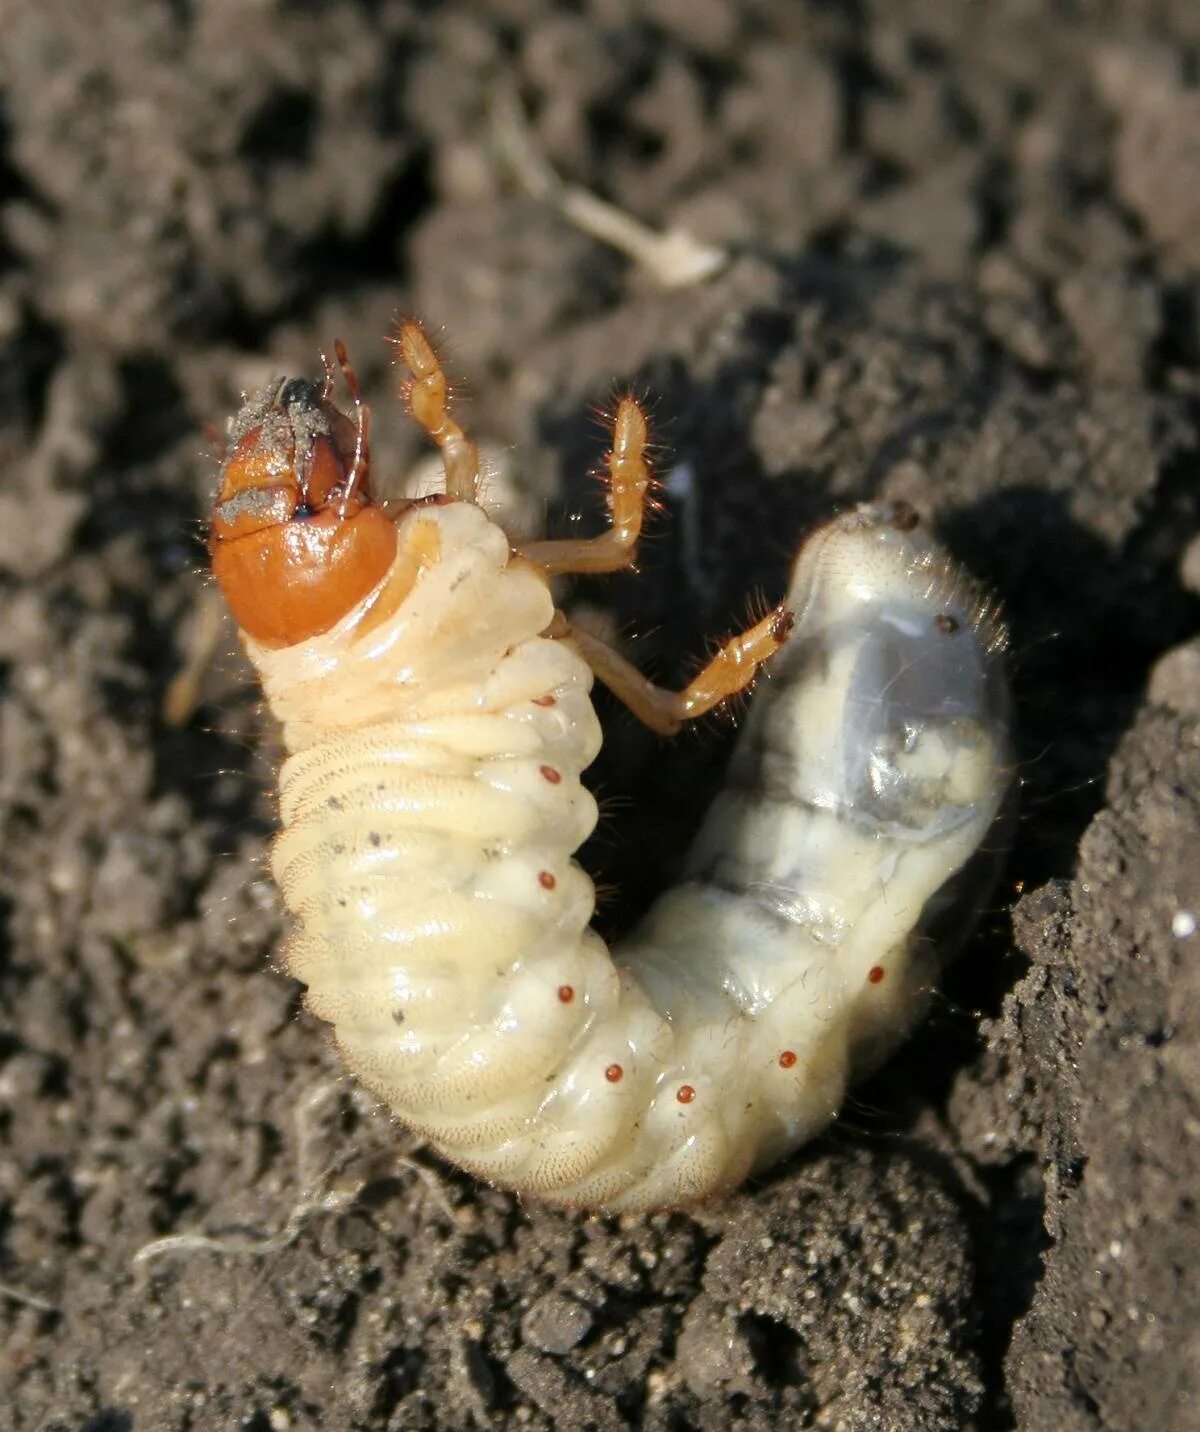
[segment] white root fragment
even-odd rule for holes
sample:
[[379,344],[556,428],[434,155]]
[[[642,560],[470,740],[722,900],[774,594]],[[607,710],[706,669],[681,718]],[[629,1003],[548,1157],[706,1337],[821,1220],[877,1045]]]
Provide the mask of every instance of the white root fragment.
[[531,196],[553,207],[569,224],[621,253],[647,272],[658,286],[668,290],[689,287],[709,281],[728,266],[732,257],[727,250],[703,242],[681,227],[658,232],[584,187],[564,181],[538,150],[522,107],[508,89],[498,89],[493,98],[491,118],[494,142],[506,167]]

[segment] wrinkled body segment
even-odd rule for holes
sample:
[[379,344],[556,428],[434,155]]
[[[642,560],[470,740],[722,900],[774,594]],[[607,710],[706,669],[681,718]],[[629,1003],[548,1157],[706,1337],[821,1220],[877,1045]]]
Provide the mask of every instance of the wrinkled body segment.
[[686,1205],[729,1190],[821,1129],[836,1115],[848,1083],[874,1067],[907,1033],[923,1007],[938,960],[926,927],[984,843],[1005,795],[1009,762],[1001,630],[976,590],[903,507],[864,506],[819,528],[802,547],[771,638],[770,677],[754,694],[728,779],[696,842],[683,883],[666,893],[613,955],[592,929],[593,884],[571,857],[596,826],[596,803],[580,781],[602,740],[591,702],[592,653],[559,625],[537,544],[520,554],[474,501],[409,504],[395,519],[396,550],[386,573],[324,631],[286,644],[246,637],[289,753],[280,775],[281,828],[271,867],[295,922],[286,958],[314,1013],[331,1024],[346,1066],[396,1114],[455,1162],[484,1178],[561,1205],[621,1210]]

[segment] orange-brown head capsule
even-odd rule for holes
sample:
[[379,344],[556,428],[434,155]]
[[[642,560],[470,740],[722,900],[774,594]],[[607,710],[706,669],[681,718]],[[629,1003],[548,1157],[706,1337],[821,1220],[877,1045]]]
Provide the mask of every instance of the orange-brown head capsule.
[[363,431],[333,405],[325,388],[300,380],[282,380],[247,401],[234,421],[210,528],[209,548],[215,577],[240,627],[258,642],[271,647],[289,646],[329,630],[381,581],[393,561],[397,542],[394,524],[370,496]]

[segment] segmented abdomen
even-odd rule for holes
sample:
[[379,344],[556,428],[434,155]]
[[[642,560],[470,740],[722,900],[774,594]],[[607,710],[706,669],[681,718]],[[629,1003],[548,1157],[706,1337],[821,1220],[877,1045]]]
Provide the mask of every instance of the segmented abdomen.
[[899,530],[884,508],[864,509],[821,530],[800,555],[789,599],[797,627],[755,700],[726,791],[708,818],[685,884],[665,894],[614,960],[590,928],[593,886],[570,857],[595,826],[596,807],[579,778],[600,747],[587,668],[568,643],[541,638],[554,610],[543,580],[509,557],[505,537],[470,504],[451,504],[408,519],[435,523],[441,557],[395,614],[372,626],[369,600],[326,635],[286,650],[251,649],[292,752],[281,773],[281,823],[272,866],[296,925],[286,956],[315,1014],[330,1022],[347,1064],[403,1120],[467,1169],[564,1204],[632,1208],[687,1203],[730,1187],[822,1127],[836,1112],[847,1084],[904,1035],[921,1005],[932,964],[921,918],[983,840],[1004,793],[1005,717],[995,664],[999,637],[971,588],[932,543]]

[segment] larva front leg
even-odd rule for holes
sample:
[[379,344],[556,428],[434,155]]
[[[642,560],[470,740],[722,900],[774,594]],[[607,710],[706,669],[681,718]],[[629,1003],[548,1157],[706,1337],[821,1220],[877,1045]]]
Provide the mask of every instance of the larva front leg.
[[[612,653],[561,629],[546,574],[591,559],[629,561],[645,494],[644,441],[631,409],[614,440],[614,532],[598,544],[535,544],[519,553],[475,503],[474,445],[446,414],[444,376],[419,328],[406,324],[400,343],[414,370],[413,409],[447,457],[447,497],[403,504],[394,518],[372,501],[364,429],[337,411],[327,387],[284,381],[249,401],[235,421],[212,525],[213,568],[239,620],[289,752],[279,778],[281,823],[271,865],[295,922],[286,957],[314,1013],[330,1022],[348,1067],[406,1123],[478,1175],[560,1204],[614,1209],[686,1204],[730,1189],[833,1118],[847,1086],[901,1038],[917,1015],[931,974],[930,922],[986,837],[1007,786],[1007,719],[1000,662],[1003,634],[973,585],[903,509],[865,506],[825,525],[802,547],[782,609],[796,618],[787,643],[779,610],[727,645],[684,693],[660,693]],[[590,697],[593,669],[664,729],[738,690],[768,656],[773,678],[756,696],[723,793],[700,834],[686,877],[612,956],[591,928],[593,885],[571,857],[596,825],[596,804],[579,779],[601,744]]]
[[446,478],[446,494],[450,499],[477,502],[480,478],[478,447],[448,413],[449,383],[433,345],[419,324],[407,319],[399,324],[396,336],[393,340],[412,376],[402,387],[413,416],[440,449]]

